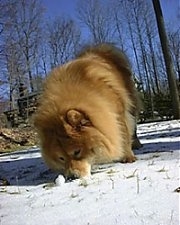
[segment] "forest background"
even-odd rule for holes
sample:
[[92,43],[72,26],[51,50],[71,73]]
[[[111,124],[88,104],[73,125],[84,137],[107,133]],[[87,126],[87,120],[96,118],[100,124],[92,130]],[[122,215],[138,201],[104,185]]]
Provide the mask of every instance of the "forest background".
[[[1,112],[9,110],[13,110],[17,108],[17,100],[21,95],[22,85],[24,93],[27,95],[41,91],[43,80],[53,68],[66,62],[74,58],[83,45],[91,43],[95,44],[105,42],[113,43],[125,52],[129,58],[131,63],[135,82],[143,103],[142,111],[143,115],[142,121],[148,118],[173,119],[172,104],[172,99],[170,95],[168,79],[158,32],[157,24],[153,7],[152,1],[148,0],[92,0],[86,1],[82,0],[70,1],[66,1],[66,6],[63,1],[54,1],[26,0],[1,0],[0,4],[0,106]],[[175,81],[179,89],[180,77],[180,27],[178,21],[180,18],[180,7],[177,1],[161,0],[162,5],[169,4],[171,8],[164,7],[163,15],[167,15],[165,25],[170,53],[173,63]],[[173,15],[171,20],[170,15]]]

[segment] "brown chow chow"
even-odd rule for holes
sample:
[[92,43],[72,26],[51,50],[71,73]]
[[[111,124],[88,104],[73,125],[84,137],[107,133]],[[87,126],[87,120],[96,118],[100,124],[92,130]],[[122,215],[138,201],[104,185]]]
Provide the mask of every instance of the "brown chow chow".
[[136,94],[132,78],[130,67],[127,59],[121,51],[111,45],[105,44],[87,48],[74,60],[53,70],[47,78],[45,84],[39,107],[35,116],[35,124],[40,136],[42,147],[42,155],[49,167],[62,173],[68,179],[73,179],[89,175],[91,170],[91,165],[99,163],[106,163],[115,161],[124,162],[131,162],[135,161],[135,157],[132,151],[132,139],[135,127],[136,113]]

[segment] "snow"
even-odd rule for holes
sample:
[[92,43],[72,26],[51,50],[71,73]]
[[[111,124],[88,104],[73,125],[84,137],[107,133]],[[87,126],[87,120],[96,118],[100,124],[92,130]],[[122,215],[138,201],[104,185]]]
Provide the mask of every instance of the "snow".
[[179,181],[179,164],[180,142],[180,121],[174,120],[170,121],[142,124],[138,126],[138,132],[140,139],[144,147],[136,151],[138,159],[135,163],[129,164],[125,164],[117,163],[105,165],[100,165],[95,167],[91,176],[86,178],[73,181],[74,182],[64,183],[62,176],[54,173],[48,169],[41,159],[39,149],[35,148],[9,154],[1,154],[0,159],[0,179],[4,178],[11,184],[7,186],[0,186],[0,225],[34,225],[38,224],[51,225],[112,225],[118,224],[125,225],[179,225],[179,193],[175,190],[180,186]]

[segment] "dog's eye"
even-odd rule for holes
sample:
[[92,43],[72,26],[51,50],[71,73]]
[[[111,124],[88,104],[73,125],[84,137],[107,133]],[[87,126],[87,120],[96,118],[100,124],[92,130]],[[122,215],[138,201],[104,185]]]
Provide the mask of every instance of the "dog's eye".
[[71,139],[71,137],[67,135],[62,138],[68,140]]
[[60,160],[64,162],[65,160],[63,157],[59,157]]
[[75,157],[79,156],[79,155],[81,151],[82,150],[77,149],[79,150],[75,150],[74,152],[74,156],[77,156]]

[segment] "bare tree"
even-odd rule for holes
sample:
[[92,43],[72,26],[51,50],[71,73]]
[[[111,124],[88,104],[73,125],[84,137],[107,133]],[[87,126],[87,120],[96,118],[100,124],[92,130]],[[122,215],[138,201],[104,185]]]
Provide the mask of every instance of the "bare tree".
[[70,19],[56,18],[55,19],[55,20],[48,24],[48,32],[47,37],[48,35],[48,41],[50,52],[50,56],[51,68],[55,67],[66,62],[70,59],[73,58],[76,52],[79,47],[81,35],[79,30],[76,25],[75,22]]
[[126,35],[126,39],[129,44],[129,53],[131,48],[134,55],[130,53],[131,57],[135,59],[134,68],[135,73],[138,78],[139,83],[140,82],[143,93],[143,96],[146,96],[151,103],[150,105],[152,109],[151,111],[153,111],[153,105],[151,89],[152,87],[151,79],[149,71],[147,54],[147,42],[144,42],[148,39],[145,36],[146,29],[145,26],[144,17],[148,16],[148,8],[146,4],[141,0],[134,0],[136,1],[126,0],[128,1],[119,0],[119,7],[121,16],[123,16],[124,22],[127,26]]
[[[0,8],[2,13],[0,15],[0,23],[1,27],[0,42],[0,78],[3,84],[4,89],[1,93],[3,92],[5,98],[9,98],[10,105],[10,109],[14,109],[14,101],[13,103],[14,96],[14,92],[16,88],[17,82],[19,75],[19,73],[17,77],[16,76],[19,69],[20,55],[17,50],[16,47],[17,47],[14,41],[13,40],[13,33],[11,28],[12,26],[13,20],[15,13],[16,0],[7,1],[3,0],[0,3]],[[7,91],[8,89],[8,93],[7,95]]]
[[178,78],[179,83],[180,81],[180,59],[179,61],[180,57],[180,38],[179,40],[180,34],[180,28],[178,29],[176,30],[178,31],[169,31],[168,33],[170,48],[171,53],[173,61],[174,61],[175,66]]
[[148,14],[144,14],[143,18],[145,23],[145,28],[147,39],[148,50],[146,50],[146,55],[150,56],[149,59],[150,60],[147,60],[148,69],[150,74],[152,85],[151,85],[153,92],[153,94],[158,94],[161,92],[159,82],[160,80],[158,74],[159,76],[157,65],[157,60],[155,52],[154,46],[156,43],[156,36],[157,30],[153,27],[155,27],[155,18],[152,17],[152,10],[149,6],[148,8],[150,8],[145,12]]
[[40,63],[40,68],[43,72],[44,75],[47,76],[48,70],[48,60],[49,62],[48,57],[48,48],[47,41],[46,39],[43,43],[43,45],[41,45],[41,49],[40,52],[41,52],[40,57],[41,62]]
[[0,3],[0,33],[0,54],[2,53],[3,45],[2,39],[3,35],[12,22],[12,20],[11,16],[14,15],[15,12],[14,7],[16,4],[16,0],[7,1],[5,0],[1,0]]
[[[129,48],[128,52],[131,58],[131,60],[134,59],[134,69],[142,88],[144,94],[145,110],[151,112],[151,116],[155,117],[154,116],[153,112],[155,108],[155,97],[163,92],[167,94],[166,83],[166,77],[164,77],[164,66],[162,62],[162,58],[161,49],[158,48],[159,45],[157,36],[157,32],[155,16],[153,12],[153,8],[150,2],[145,1],[141,0],[129,0],[125,1],[121,0],[117,0],[119,4],[118,8],[119,10],[119,17],[123,15],[124,24],[126,24],[126,36],[127,38],[126,47],[128,43]],[[134,55],[130,53],[131,48]],[[119,20],[122,21],[122,18]]]
[[112,22],[112,10],[107,3],[105,4],[104,5],[104,1],[98,0],[91,0],[87,1],[81,0],[78,3],[77,7],[77,11],[78,17],[82,24],[84,24],[89,31],[92,37],[92,41],[93,43],[112,42],[115,33],[115,29],[116,29],[113,23]]
[[175,74],[171,57],[169,47],[168,41],[165,29],[163,16],[160,3],[159,0],[152,0],[156,17],[157,21],[157,23],[160,39],[165,62],[168,80],[170,92],[171,95],[173,108],[174,116],[175,119],[180,119],[180,103],[179,98],[178,91],[175,79]]
[[[26,83],[29,83],[31,91],[34,89],[32,79],[33,81],[33,76],[36,57],[36,53],[40,42],[41,32],[40,25],[41,27],[41,21],[43,10],[41,5],[39,1],[33,0],[28,1],[24,0],[12,0],[8,1],[4,1],[3,8],[6,13],[4,13],[3,28],[3,37],[1,40],[4,51],[7,47],[8,42],[8,50],[10,47],[9,42],[11,41],[13,48],[16,47],[16,52],[18,52],[21,56],[20,60],[24,60],[23,61],[25,68],[24,75],[27,75]],[[3,50],[3,57],[7,55]]]
[[16,14],[14,20],[14,24],[13,22],[16,38],[17,38],[17,42],[24,57],[24,62],[26,66],[26,71],[28,75],[30,87],[31,91],[34,91],[33,82],[33,67],[35,63],[36,58],[36,54],[41,38],[41,22],[43,11],[43,9],[41,5],[38,1],[34,0],[27,1],[25,0],[18,0],[16,6]]
[[3,98],[7,98],[6,90],[8,92],[8,96],[10,103],[10,109],[14,109],[16,105],[14,100],[18,99],[20,92],[20,86],[23,82],[32,92],[34,90],[34,86],[33,77],[36,70],[38,60],[37,59],[38,50],[40,41],[41,31],[41,21],[43,10],[41,5],[38,1],[32,0],[28,1],[24,0],[11,0],[7,1],[3,0],[0,3],[0,7],[2,13],[0,15],[0,32],[1,30],[0,39],[0,78],[3,82],[4,94]]
[[7,42],[4,49],[5,62],[6,68],[7,73],[6,78],[8,82],[9,86],[9,95],[10,105],[10,109],[14,109],[15,105],[14,99],[18,97],[18,88],[20,83],[25,81],[24,80],[23,74],[24,76],[24,66],[22,61],[21,60],[21,55],[19,51],[17,49],[16,43],[12,42],[11,40],[7,40]]

